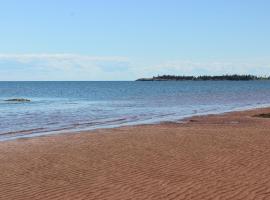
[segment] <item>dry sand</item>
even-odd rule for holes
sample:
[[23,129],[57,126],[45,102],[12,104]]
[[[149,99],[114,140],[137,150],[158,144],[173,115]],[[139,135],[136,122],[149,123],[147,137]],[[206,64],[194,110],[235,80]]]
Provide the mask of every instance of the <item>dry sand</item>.
[[270,108],[249,111],[199,117],[195,117],[182,124],[173,123],[127,127],[74,134],[64,134],[16,140],[7,142],[0,142],[0,199],[11,200],[61,199],[65,200],[90,199],[96,200],[103,199],[143,199],[161,199],[196,199],[200,200],[207,199],[241,199],[245,200],[252,199],[270,199],[270,119],[251,117],[255,114],[262,113],[270,113]]

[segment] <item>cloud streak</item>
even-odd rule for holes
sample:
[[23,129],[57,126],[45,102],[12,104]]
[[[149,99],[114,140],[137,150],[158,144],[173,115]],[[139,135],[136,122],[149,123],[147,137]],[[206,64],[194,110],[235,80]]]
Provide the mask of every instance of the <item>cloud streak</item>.
[[270,60],[264,60],[236,61],[206,61],[202,62],[198,61],[187,61],[179,60],[163,62],[153,65],[146,65],[142,63],[137,63],[136,60],[130,60],[129,58],[120,56],[93,56],[77,54],[47,54],[0,54],[0,80],[133,80],[138,78],[155,76],[159,74],[188,75],[210,75],[233,74],[239,74],[270,75]]
[[[0,66],[0,70],[10,71],[12,76],[17,77],[20,72],[23,79],[31,80],[35,79],[46,79],[44,74],[46,74],[49,80],[53,79],[60,80],[100,80],[103,76],[105,80],[106,79],[119,79],[119,76],[124,76],[129,67],[129,59],[125,57],[117,56],[94,56],[75,54],[0,54]],[[24,77],[27,72],[30,74],[35,74],[34,76],[30,76]],[[13,67],[9,67],[12,62],[12,66],[16,65],[16,71]],[[24,74],[23,72],[24,68],[26,70]],[[18,72],[18,68],[22,68]]]
[[270,75],[270,62],[263,60],[254,60],[249,62],[239,61],[234,61],[230,62],[218,61],[200,62],[192,61],[172,61],[160,63],[156,65],[149,66],[144,69],[145,73],[154,75],[161,74],[167,74],[190,75],[211,75],[234,74],[243,74],[266,75]]
[[3,60],[10,60],[10,59],[14,60],[23,61],[27,61],[35,59],[41,60],[39,59],[49,60],[54,59],[52,60],[57,60],[70,59],[75,60],[94,61],[128,61],[128,59],[127,57],[115,56],[94,56],[75,54],[70,54],[64,53],[62,54],[59,53],[55,54],[0,54],[0,59]]

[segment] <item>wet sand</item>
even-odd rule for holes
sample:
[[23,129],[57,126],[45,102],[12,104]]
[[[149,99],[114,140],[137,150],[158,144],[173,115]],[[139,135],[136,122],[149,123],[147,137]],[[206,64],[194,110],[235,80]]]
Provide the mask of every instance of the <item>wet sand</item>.
[[4,142],[0,142],[0,200],[16,200],[59,199],[68,200],[91,199],[95,200],[104,199],[120,200],[135,199],[141,200],[152,199],[168,200],[179,199],[195,199],[199,200],[208,199],[241,199],[245,200],[252,199],[270,199],[270,118],[252,117],[261,113],[270,113],[270,108],[249,111],[199,117],[188,119],[183,123],[167,123],[156,125],[149,125],[126,127],[73,134],[64,134],[38,137]]

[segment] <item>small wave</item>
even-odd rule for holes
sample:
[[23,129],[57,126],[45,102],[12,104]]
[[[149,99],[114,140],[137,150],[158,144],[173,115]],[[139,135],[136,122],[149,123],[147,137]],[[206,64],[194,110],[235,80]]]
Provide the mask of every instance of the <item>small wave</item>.
[[2,133],[1,132],[0,136],[12,135],[21,134],[29,134],[37,131],[46,130],[43,128],[36,128],[34,129],[30,129],[17,131],[13,131]]

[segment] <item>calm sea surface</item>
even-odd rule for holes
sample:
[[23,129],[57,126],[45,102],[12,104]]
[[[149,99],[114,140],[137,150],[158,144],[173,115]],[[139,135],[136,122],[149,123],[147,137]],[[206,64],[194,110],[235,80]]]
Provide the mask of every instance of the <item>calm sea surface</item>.
[[[270,81],[188,81],[176,82],[170,81],[168,82],[0,82],[0,140],[7,140],[17,138],[48,134],[60,131],[89,130],[99,128],[106,128],[119,126],[161,122],[162,121],[175,121],[189,116],[213,113],[218,113],[240,109],[259,107],[270,105]],[[32,102],[18,103],[3,101],[12,98],[30,98]]]

